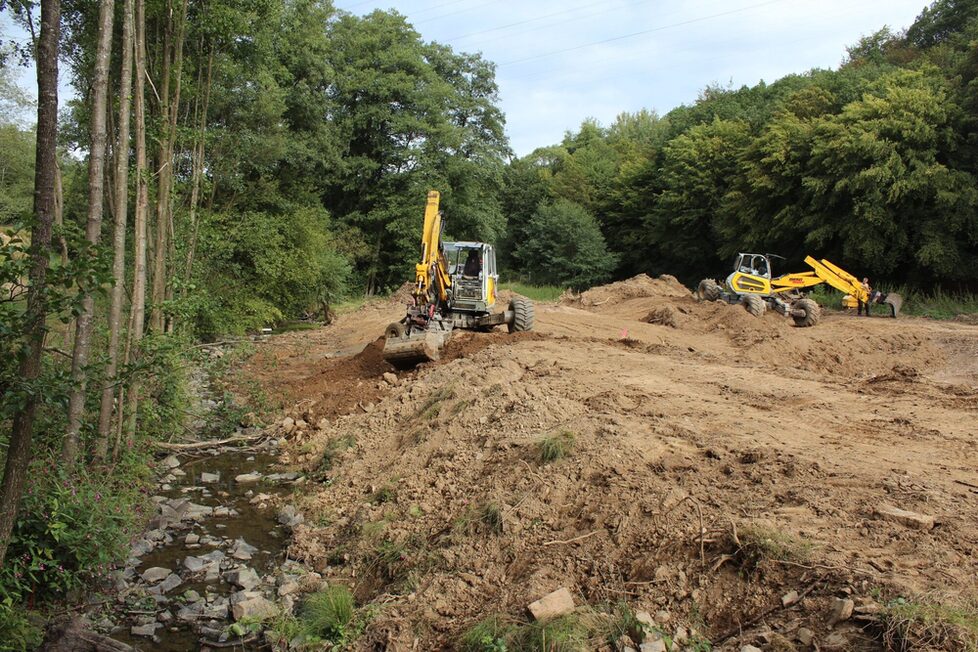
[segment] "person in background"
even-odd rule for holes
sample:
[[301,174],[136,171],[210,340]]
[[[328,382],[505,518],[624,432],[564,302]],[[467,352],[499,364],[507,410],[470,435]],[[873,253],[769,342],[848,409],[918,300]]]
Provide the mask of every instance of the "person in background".
[[872,294],[872,289],[870,285],[868,277],[864,277],[861,284],[867,295],[867,302],[865,302],[860,299],[858,300],[857,315],[862,315],[864,309],[865,311],[865,315],[869,317],[869,298]]

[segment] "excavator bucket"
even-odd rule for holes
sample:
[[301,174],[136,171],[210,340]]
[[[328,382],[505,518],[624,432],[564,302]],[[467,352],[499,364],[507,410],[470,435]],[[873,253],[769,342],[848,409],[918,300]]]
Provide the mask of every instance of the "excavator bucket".
[[438,360],[446,338],[444,333],[428,331],[407,335],[392,337],[388,336],[383,351],[383,356],[386,361],[399,368],[409,368],[421,363]]
[[894,293],[888,293],[883,302],[890,307],[891,315],[894,319],[898,316],[902,307],[903,300],[900,294]]

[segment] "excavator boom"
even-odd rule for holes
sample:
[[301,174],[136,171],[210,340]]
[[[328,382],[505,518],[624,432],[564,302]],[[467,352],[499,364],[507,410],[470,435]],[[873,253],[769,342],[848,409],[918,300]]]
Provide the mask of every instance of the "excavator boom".
[[[814,274],[823,281],[838,290],[853,297],[858,301],[868,306],[874,300],[874,296],[864,287],[858,278],[827,260],[823,259],[819,261],[808,255],[804,262],[814,269]],[[896,317],[902,306],[902,297],[894,292],[884,295],[877,294],[876,302],[885,304],[890,306],[891,316]]]

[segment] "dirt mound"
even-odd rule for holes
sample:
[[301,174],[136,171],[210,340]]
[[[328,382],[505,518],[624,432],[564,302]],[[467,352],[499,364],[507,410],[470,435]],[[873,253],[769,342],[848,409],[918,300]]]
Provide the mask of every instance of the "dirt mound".
[[614,306],[630,299],[657,297],[684,297],[690,295],[690,291],[671,275],[662,275],[655,279],[645,274],[640,274],[626,280],[592,288],[580,294],[576,294],[568,291],[560,299],[561,304],[589,309],[606,308]]
[[413,300],[413,293],[415,288],[415,284],[411,282],[406,282],[388,297],[388,302],[400,306],[412,304]]

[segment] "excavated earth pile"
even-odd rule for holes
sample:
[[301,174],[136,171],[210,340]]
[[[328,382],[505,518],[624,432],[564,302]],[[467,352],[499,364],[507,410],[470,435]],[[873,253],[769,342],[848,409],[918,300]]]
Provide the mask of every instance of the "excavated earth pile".
[[[459,333],[452,339],[442,361],[397,374],[379,356],[383,325],[399,316],[400,306],[379,302],[343,316],[329,329],[274,338],[252,363],[252,371],[299,425],[281,433],[290,443],[282,461],[316,478],[299,501],[306,523],[296,528],[289,554],[328,580],[351,586],[359,604],[380,606],[356,645],[360,649],[459,649],[462,633],[488,616],[528,621],[527,604],[566,587],[580,609],[607,610],[618,603],[657,615],[657,628],[684,650],[709,639],[717,649],[881,649],[879,612],[892,597],[928,596],[956,604],[971,598],[978,565],[978,455],[975,443],[978,414],[978,329],[967,324],[829,316],[815,328],[796,328],[779,315],[749,316],[741,306],[698,302],[673,277],[638,277],[537,306],[537,330],[526,335]],[[598,649],[625,649],[598,642]]]

